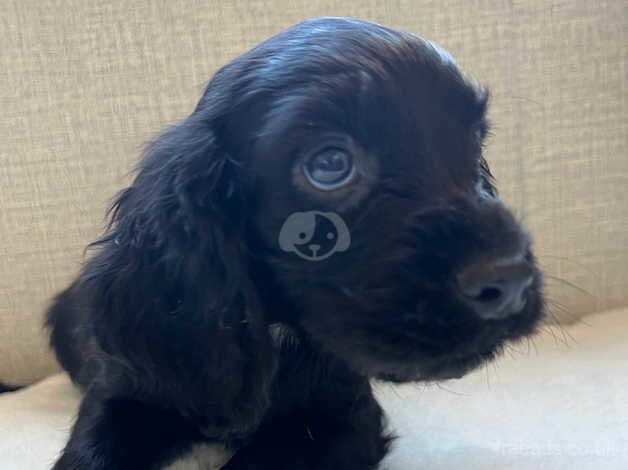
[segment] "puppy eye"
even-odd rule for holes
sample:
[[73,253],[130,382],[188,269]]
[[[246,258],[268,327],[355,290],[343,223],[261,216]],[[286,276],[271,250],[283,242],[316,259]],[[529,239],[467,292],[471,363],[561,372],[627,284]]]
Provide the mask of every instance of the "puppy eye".
[[330,191],[338,189],[349,183],[353,178],[355,174],[355,166],[351,155],[343,149],[335,147],[327,147],[313,155],[304,165],[303,170],[306,177],[310,184],[319,190]]

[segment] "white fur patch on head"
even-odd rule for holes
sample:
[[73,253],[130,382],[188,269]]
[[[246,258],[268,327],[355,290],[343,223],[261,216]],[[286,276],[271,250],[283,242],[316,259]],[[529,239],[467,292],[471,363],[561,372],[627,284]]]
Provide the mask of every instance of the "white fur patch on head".
[[456,61],[450,53],[434,42],[429,40],[425,40],[428,45],[438,54],[440,58],[442,63],[446,65],[451,65],[457,67]]

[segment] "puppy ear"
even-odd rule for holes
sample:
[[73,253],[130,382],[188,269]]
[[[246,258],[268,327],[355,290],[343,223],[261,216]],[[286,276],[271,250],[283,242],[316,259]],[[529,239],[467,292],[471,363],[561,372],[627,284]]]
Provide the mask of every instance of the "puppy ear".
[[202,419],[208,433],[217,434],[226,428],[236,432],[255,425],[267,407],[269,387],[275,367],[274,353],[246,255],[245,215],[247,211],[240,166],[227,152],[219,134],[226,113],[222,106],[229,100],[217,95],[217,106],[208,103],[208,96],[220,94],[210,85],[203,100],[189,118],[169,129],[149,145],[133,184],[119,195],[111,208],[109,232],[95,244],[99,251],[86,266],[80,280],[89,293],[92,325],[104,365],[105,380],[111,382],[115,376],[124,393],[138,394],[176,408],[184,415]]

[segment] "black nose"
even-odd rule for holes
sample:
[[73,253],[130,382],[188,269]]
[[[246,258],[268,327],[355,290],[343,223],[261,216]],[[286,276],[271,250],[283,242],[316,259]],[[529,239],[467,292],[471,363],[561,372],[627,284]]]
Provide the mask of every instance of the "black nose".
[[526,302],[525,292],[533,281],[533,274],[530,266],[523,257],[499,259],[488,263],[484,262],[472,264],[463,270],[457,277],[458,289],[462,301],[472,308],[482,319],[500,319],[519,313],[524,309]]

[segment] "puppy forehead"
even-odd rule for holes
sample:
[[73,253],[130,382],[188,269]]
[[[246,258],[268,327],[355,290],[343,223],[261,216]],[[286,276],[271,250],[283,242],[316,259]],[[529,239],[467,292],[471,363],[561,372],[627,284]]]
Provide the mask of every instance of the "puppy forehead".
[[251,94],[258,94],[259,112],[246,114],[258,116],[258,122],[252,127],[255,150],[273,159],[307,146],[307,142],[316,142],[322,131],[342,131],[374,149],[385,144],[387,151],[397,144],[409,149],[421,140],[435,140],[430,135],[435,128],[442,129],[450,135],[459,135],[472,125],[483,121],[488,97],[482,89],[464,78],[451,54],[432,42],[411,34],[356,20],[332,18],[306,21],[284,32],[252,50],[247,60],[251,64],[249,85]]
[[297,101],[300,110],[322,114],[327,110],[327,117],[336,115],[349,107],[356,111],[356,102],[369,95],[390,95],[388,102],[397,98],[397,104],[420,106],[422,100],[456,99],[455,108],[467,108],[474,119],[483,113],[484,99],[482,90],[467,81],[460,72],[452,55],[436,43],[405,32],[393,30],[371,23],[341,18],[323,18],[303,22],[273,38],[252,51],[252,62],[256,64],[255,78],[251,84],[258,89],[270,91],[274,96],[271,114],[278,108],[287,108],[288,114],[294,114]]

